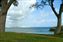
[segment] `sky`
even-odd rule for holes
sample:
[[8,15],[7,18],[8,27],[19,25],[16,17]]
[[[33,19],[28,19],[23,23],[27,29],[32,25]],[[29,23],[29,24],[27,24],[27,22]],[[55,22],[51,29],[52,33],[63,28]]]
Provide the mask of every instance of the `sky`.
[[[18,5],[17,7],[12,4],[9,10],[8,10],[8,13],[7,12],[6,27],[52,27],[57,25],[57,19],[53,12],[49,6],[44,7],[43,9],[37,9],[33,7],[33,8],[29,8],[32,5],[41,0],[20,0],[18,1],[19,4]],[[55,9],[56,8],[56,10],[58,12],[60,3],[61,4],[61,0],[58,0],[54,2],[56,4],[54,4]],[[63,17],[62,17],[62,25],[63,25]],[[62,16],[63,16],[63,15]]]

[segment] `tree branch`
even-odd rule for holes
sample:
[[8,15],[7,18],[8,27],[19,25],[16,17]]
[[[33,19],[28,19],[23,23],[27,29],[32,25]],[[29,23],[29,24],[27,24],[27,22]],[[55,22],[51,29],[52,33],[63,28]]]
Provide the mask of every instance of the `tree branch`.
[[63,10],[63,4],[61,4],[60,7],[59,11],[59,15],[61,15]]
[[[3,16],[5,12],[6,13],[11,5],[12,5],[13,2],[17,0],[11,0],[8,2],[7,3],[8,0],[2,0],[2,10],[0,12],[0,17],[2,14]],[[5,15],[6,15],[6,14],[5,13]]]
[[8,4],[9,4],[10,7],[11,5],[14,1],[17,1],[15,0],[10,0]]
[[56,16],[58,17],[58,14],[55,9],[53,5],[53,2],[50,6]]

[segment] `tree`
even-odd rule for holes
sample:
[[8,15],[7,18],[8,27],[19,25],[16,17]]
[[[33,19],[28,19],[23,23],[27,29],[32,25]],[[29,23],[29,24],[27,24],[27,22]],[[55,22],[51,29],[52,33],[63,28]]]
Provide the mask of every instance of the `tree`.
[[60,4],[59,13],[57,13],[54,6],[54,1],[56,0],[41,0],[40,4],[38,4],[38,1],[36,4],[32,5],[32,7],[35,6],[37,8],[42,6],[43,7],[47,5],[49,5],[57,18],[57,27],[54,32],[55,36],[57,34],[60,34],[61,30],[61,17],[63,9],[63,4],[63,0],[61,0],[62,3]]
[[11,5],[14,4],[16,7],[17,5],[17,0],[0,0],[0,32],[5,32],[5,24],[7,12]]

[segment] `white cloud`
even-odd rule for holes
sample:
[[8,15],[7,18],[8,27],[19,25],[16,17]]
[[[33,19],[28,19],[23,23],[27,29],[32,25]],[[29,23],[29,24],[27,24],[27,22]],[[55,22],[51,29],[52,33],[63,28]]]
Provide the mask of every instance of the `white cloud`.
[[29,3],[31,4],[35,4],[36,2],[36,0],[30,0]]
[[[12,19],[10,20],[17,19],[18,20],[23,19],[33,11],[34,11],[34,8],[30,9],[29,8],[30,6],[36,2],[36,0],[20,0],[18,1],[19,3],[17,7],[14,7],[14,5],[11,5],[10,10],[9,8],[7,19],[6,23],[7,25],[5,26],[12,26],[8,23],[13,23],[9,20]],[[14,20],[14,22],[15,22],[15,21]],[[21,21],[20,20],[20,22],[21,22]]]
[[34,19],[33,22],[35,25],[36,26],[47,27],[52,26],[52,27],[57,25],[57,21],[54,19],[42,19],[38,18],[40,19]]
[[[34,10],[34,8],[30,9],[28,8],[33,4],[34,4],[36,0],[19,0],[19,5],[16,7],[15,7],[12,5],[9,10],[8,13],[6,26],[9,27],[14,26],[21,27],[25,27],[36,26],[40,26],[38,25],[44,26],[42,25],[48,26],[48,24],[52,24],[50,25],[54,26],[54,23],[57,21],[53,19],[50,19],[49,15],[50,16],[52,17],[52,15],[47,12],[46,13],[45,15],[45,11],[42,11],[37,14],[36,15],[36,16],[31,14]],[[15,21],[16,20],[18,21]],[[16,25],[15,26],[15,24],[16,24]]]

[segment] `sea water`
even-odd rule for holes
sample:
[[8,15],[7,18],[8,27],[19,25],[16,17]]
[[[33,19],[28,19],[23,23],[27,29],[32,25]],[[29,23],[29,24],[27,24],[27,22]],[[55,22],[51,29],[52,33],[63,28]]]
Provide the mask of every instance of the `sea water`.
[[6,28],[5,31],[7,32],[11,32],[24,33],[28,33],[41,34],[54,34],[54,33],[49,31],[50,27],[24,27],[26,28],[20,27],[12,27],[10,28]]

